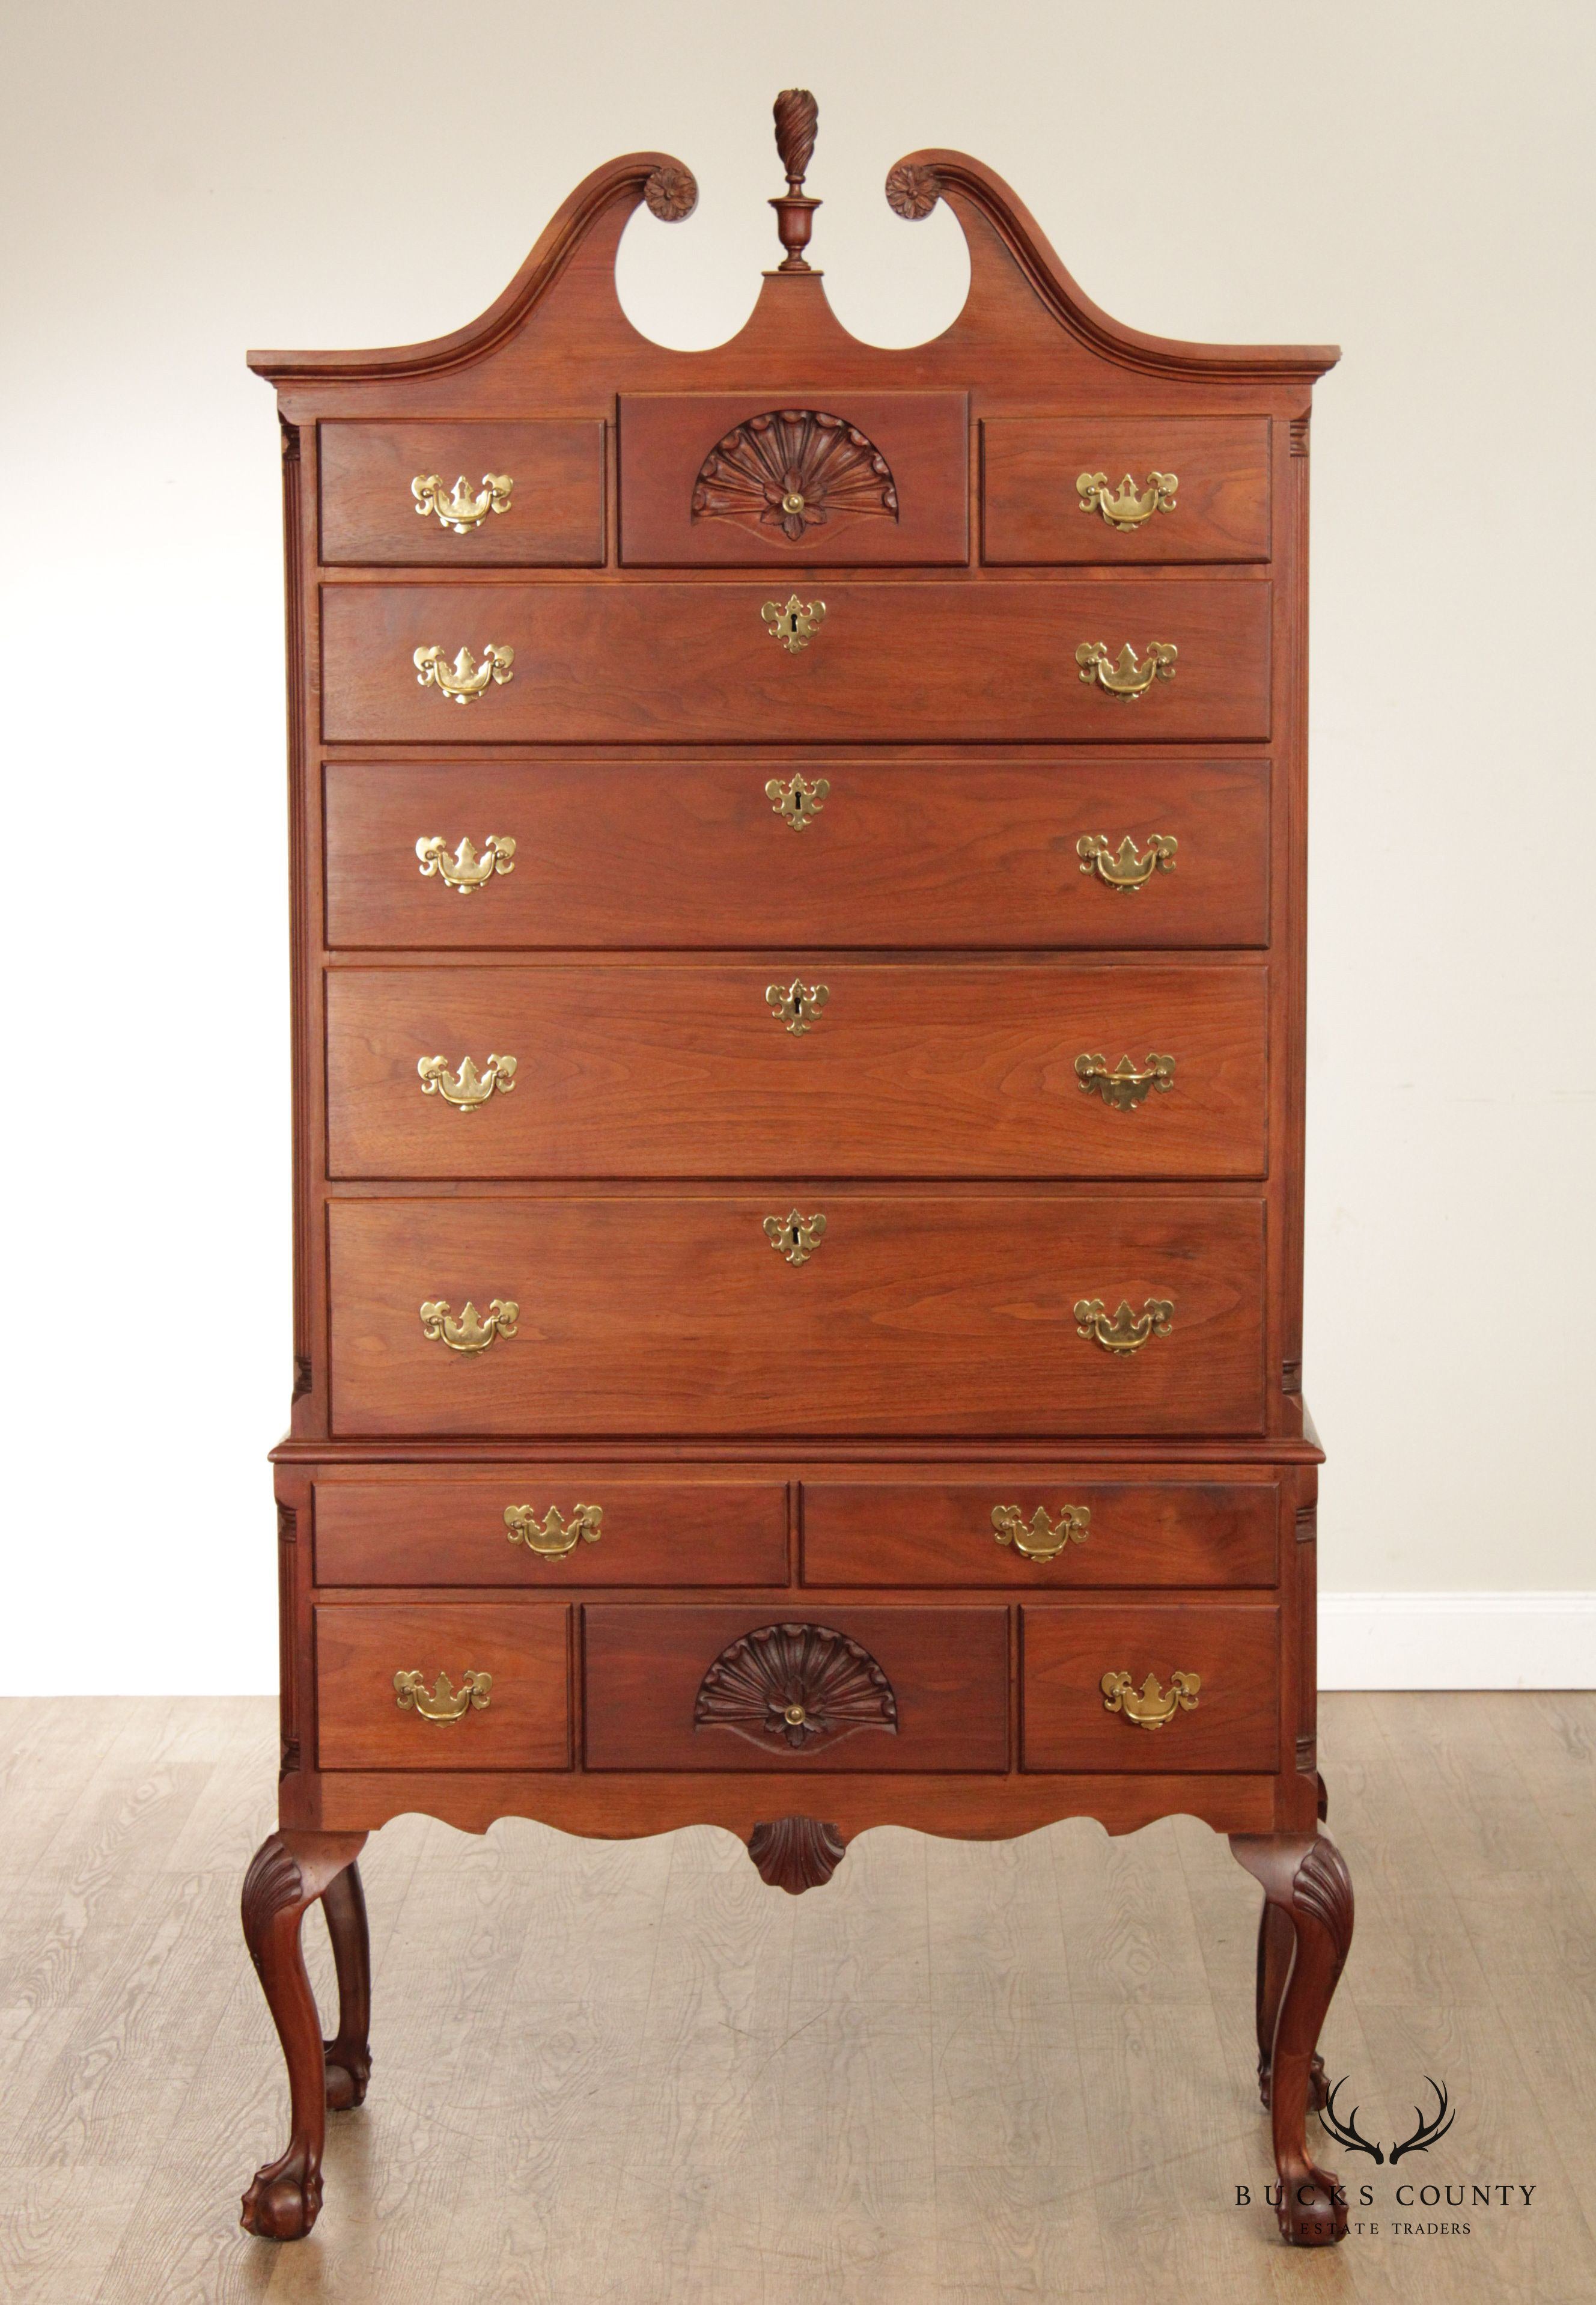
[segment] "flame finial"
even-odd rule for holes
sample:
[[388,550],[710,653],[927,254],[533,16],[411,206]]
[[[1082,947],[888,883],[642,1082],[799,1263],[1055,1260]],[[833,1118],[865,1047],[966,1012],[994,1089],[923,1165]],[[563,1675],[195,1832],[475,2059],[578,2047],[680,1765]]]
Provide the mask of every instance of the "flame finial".
[[803,194],[803,185],[814,148],[818,124],[818,105],[811,92],[802,89],[782,90],[774,103],[773,114],[777,150],[787,181],[786,193],[771,200],[778,219],[778,234],[785,254],[778,270],[785,274],[807,274],[816,269],[806,261],[802,252],[810,240],[813,210],[821,203]]

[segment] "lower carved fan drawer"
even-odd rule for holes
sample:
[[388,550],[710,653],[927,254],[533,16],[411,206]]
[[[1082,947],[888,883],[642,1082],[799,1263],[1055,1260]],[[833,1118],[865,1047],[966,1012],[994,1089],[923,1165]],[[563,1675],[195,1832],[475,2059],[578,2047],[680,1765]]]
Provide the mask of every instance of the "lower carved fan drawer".
[[764,1177],[773,1175],[1247,1178],[1265,1168],[1267,972],[1256,964],[862,964],[791,952],[734,965],[337,968],[328,974],[327,1069],[330,1174],[341,1178]]
[[429,1602],[424,1605],[320,1605],[315,1612],[318,1765],[327,1770],[393,1769],[403,1770],[565,1769],[571,1766],[571,1610],[566,1606]]
[[338,1434],[585,1435],[1064,1434],[1259,1432],[1263,1417],[1263,1204],[1249,1196],[843,1192],[789,1182],[758,1192],[335,1199],[329,1207],[332,1420]]
[[1279,1612],[1272,1604],[1147,1605],[1139,1603],[1032,1605],[1021,1610],[1022,1766],[1034,1771],[1170,1773],[1274,1771],[1280,1765]]
[[316,1485],[314,1514],[316,1578],[318,1586],[504,1586],[539,1589],[558,1586],[783,1586],[788,1574],[786,1485],[781,1482],[676,1484],[613,1480],[582,1467],[533,1467],[486,1475],[451,1473],[447,1478],[319,1481]]
[[585,1765],[590,1770],[829,1771],[1002,1771],[1007,1760],[1009,1612],[1002,1606],[828,1608],[812,1618],[720,1607],[598,1603],[584,1610]]
[[1017,1477],[1000,1473],[976,1482],[804,1482],[802,1489],[802,1576],[816,1586],[1194,1587],[1273,1586],[1277,1577],[1279,1492],[1273,1481],[1138,1481],[1096,1475],[1037,1478],[1034,1467]]

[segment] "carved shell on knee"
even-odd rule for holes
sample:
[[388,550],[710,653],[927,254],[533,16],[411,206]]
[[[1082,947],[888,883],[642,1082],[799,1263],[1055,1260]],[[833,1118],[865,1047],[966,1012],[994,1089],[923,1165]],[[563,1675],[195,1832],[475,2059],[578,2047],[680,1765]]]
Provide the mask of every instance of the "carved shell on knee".
[[705,460],[693,489],[692,518],[733,521],[758,528],[774,542],[803,543],[814,529],[853,517],[898,517],[898,499],[890,466],[867,436],[839,416],[819,411],[781,410],[753,416],[726,435]]
[[830,1629],[811,1623],[785,1623],[760,1628],[730,1645],[710,1665],[701,1680],[694,1707],[694,1728],[726,1727],[762,1747],[777,1738],[796,1752],[835,1742],[862,1729],[877,1729],[897,1734],[896,1698],[884,1671],[863,1646]]

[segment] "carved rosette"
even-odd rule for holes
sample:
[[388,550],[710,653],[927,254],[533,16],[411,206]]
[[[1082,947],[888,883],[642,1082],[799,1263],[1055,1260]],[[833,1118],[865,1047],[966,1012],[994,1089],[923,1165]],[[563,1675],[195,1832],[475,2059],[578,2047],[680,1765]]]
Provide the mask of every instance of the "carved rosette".
[[789,1816],[756,1825],[747,1845],[751,1859],[765,1883],[795,1895],[828,1883],[846,1850],[836,1824],[802,1816]]
[[811,530],[841,519],[899,516],[898,497],[890,467],[868,437],[838,415],[819,411],[782,409],[750,418],[724,438],[701,465],[692,495],[692,518],[736,521],[795,545],[805,540]]
[[906,221],[921,221],[930,213],[941,197],[941,186],[933,170],[921,165],[901,161],[889,171],[885,183],[886,198],[892,210]]
[[732,1643],[713,1663],[703,1676],[694,1705],[694,1728],[725,1727],[764,1748],[771,1739],[781,1739],[794,1752],[809,1751],[868,1728],[897,1734],[896,1699],[885,1673],[865,1648],[834,1629],[811,1623],[785,1623],[760,1628]]
[[699,188],[692,173],[683,167],[662,164],[652,170],[644,183],[643,197],[649,212],[661,222],[673,223],[684,219],[696,207]]

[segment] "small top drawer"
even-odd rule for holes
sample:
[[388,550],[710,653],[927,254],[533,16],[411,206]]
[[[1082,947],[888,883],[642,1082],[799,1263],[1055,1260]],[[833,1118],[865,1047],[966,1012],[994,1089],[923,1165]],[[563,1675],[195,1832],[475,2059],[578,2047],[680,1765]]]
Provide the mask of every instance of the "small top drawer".
[[327,565],[514,566],[598,566],[604,561],[603,422],[580,421],[403,424],[324,421],[319,428],[321,559]]
[[968,403],[963,392],[864,393],[825,391],[785,396],[674,395],[623,396],[619,404],[621,559],[635,566],[831,566],[892,564],[959,565],[968,560]]
[[1252,562],[1269,558],[1269,419],[1070,417],[988,420],[983,423],[982,555],[987,563],[1046,565]]

